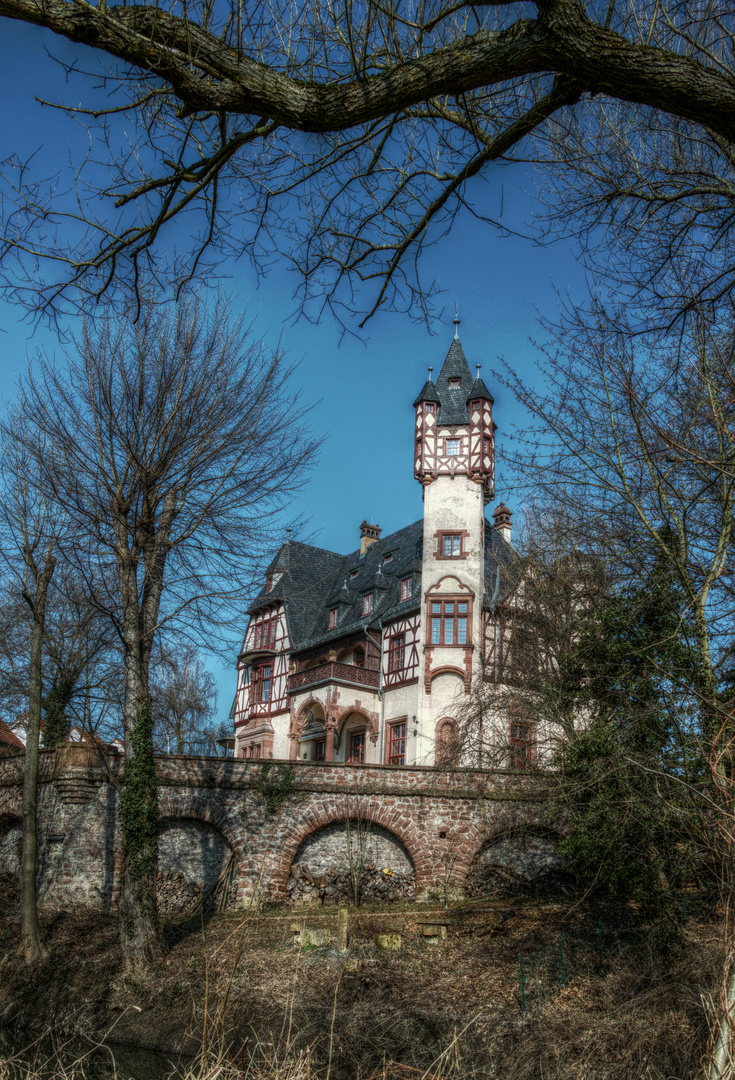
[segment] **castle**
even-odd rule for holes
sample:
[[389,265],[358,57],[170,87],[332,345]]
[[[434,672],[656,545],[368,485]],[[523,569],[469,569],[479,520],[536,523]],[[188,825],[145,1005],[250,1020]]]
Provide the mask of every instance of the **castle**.
[[510,544],[511,512],[500,502],[489,523],[484,510],[494,497],[495,433],[492,396],[478,373],[473,380],[455,323],[455,334],[436,382],[430,376],[415,400],[414,475],[423,488],[424,518],[386,537],[377,525],[361,523],[359,549],[346,556],[288,539],[267,569],[265,588],[249,608],[250,617],[238,661],[238,681],[233,713],[236,757],[409,766],[443,765],[457,732],[457,718],[469,700],[497,638],[497,610],[510,591],[517,559]]

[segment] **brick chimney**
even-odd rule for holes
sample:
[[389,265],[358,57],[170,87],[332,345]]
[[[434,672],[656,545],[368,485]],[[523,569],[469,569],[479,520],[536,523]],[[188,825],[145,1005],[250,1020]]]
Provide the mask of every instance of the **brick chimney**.
[[381,527],[378,525],[370,525],[364,519],[360,526],[360,555],[364,554],[368,547],[379,540],[381,536]]
[[512,512],[502,501],[496,508],[493,514],[493,521],[495,529],[499,531],[500,534],[506,542],[510,544],[511,540],[511,522]]

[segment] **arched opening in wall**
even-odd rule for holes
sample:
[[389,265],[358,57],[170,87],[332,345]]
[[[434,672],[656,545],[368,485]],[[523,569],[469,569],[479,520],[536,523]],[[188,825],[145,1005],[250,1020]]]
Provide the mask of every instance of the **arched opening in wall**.
[[452,717],[444,717],[437,722],[435,730],[435,764],[440,767],[448,768],[459,764],[460,751],[458,736],[458,725]]
[[306,838],[301,845],[293,861],[286,896],[291,903],[316,903],[335,904],[345,900],[358,904],[369,901],[392,901],[411,898],[415,890],[415,873],[413,861],[402,842],[389,830],[362,818],[357,817],[324,826]]
[[335,755],[335,760],[353,764],[363,764],[367,759],[369,733],[368,717],[357,711],[348,714],[343,720],[338,730],[339,744],[338,749]]
[[13,900],[17,894],[19,878],[22,836],[22,823],[20,818],[11,816],[0,817],[0,902]]
[[166,915],[187,913],[200,909],[206,911],[233,909],[236,901],[237,867],[231,846],[219,830],[209,823],[193,817],[171,817],[162,819],[159,825],[159,859],[156,895],[160,913]]
[[298,743],[297,756],[298,760],[312,761],[317,762],[330,759],[327,753],[327,741],[328,737],[334,740],[334,733],[326,731],[326,718],[323,706],[320,702],[313,701],[301,709],[303,724]]
[[556,848],[557,835],[550,831],[533,828],[509,829],[489,839],[481,847],[471,866],[465,882],[465,892],[469,897],[489,896],[512,892],[538,892],[553,891],[564,887],[565,877],[563,861]]

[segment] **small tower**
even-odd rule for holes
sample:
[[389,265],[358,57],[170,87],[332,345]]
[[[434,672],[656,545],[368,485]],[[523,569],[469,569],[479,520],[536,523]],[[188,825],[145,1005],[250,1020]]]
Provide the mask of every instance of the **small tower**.
[[418,740],[416,761],[433,761],[437,726],[454,717],[458,700],[464,700],[480,671],[483,652],[483,615],[485,560],[485,506],[494,495],[494,424],[492,416],[493,398],[478,373],[473,379],[459,336],[459,317],[455,320],[455,334],[435,383],[429,368],[429,378],[415,401],[415,477],[423,486],[424,515],[423,530],[421,639],[423,660],[417,715]]

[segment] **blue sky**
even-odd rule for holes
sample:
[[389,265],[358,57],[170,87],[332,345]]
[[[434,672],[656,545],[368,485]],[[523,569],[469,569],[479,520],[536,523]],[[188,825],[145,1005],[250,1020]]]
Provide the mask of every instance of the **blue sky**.
[[[538,316],[556,313],[559,294],[584,295],[584,276],[570,248],[561,242],[542,247],[520,236],[502,237],[467,215],[458,221],[450,236],[432,249],[426,260],[427,278],[435,276],[444,290],[444,316],[429,327],[412,323],[407,317],[382,311],[368,326],[363,342],[344,335],[327,315],[319,325],[293,320],[295,278],[278,265],[261,283],[244,261],[226,269],[225,287],[255,330],[272,347],[280,341],[291,359],[301,361],[298,378],[312,407],[311,422],[314,433],[324,439],[320,459],[305,490],[294,501],[293,512],[306,516],[313,543],[345,553],[358,546],[358,525],[365,517],[390,532],[421,516],[421,492],[412,475],[413,399],[425,380],[428,364],[438,372],[453,335],[454,302],[459,305],[461,339],[470,365],[481,363],[483,377],[494,395],[500,448],[506,431],[522,418],[514,401],[490,374],[501,356],[531,376],[536,354],[530,339],[539,337]],[[35,97],[70,101],[63,70],[49,58],[49,52],[70,60],[75,48],[36,28],[0,18],[0,76],[4,93],[3,153],[40,151],[39,157],[63,170],[86,150],[87,138],[81,126],[61,113],[38,104]],[[14,304],[0,300],[0,395],[13,396],[16,377],[36,350],[59,351],[52,333],[46,326],[33,327]],[[499,167],[479,194],[496,214],[502,195],[505,221],[521,232],[530,231],[534,178],[523,166]],[[227,714],[234,687],[234,670],[213,665],[219,689],[219,716]],[[517,509],[517,499],[500,483],[497,497]],[[232,627],[233,658],[245,625]]]

